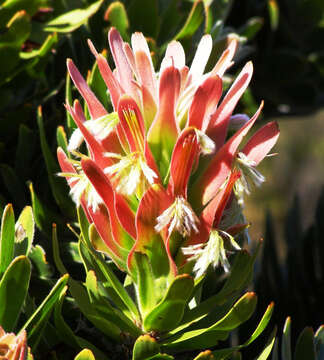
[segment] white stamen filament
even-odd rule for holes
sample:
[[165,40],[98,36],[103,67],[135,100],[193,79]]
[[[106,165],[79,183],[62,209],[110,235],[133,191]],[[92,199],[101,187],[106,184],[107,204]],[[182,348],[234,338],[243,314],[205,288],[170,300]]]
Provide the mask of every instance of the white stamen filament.
[[234,191],[238,199],[238,203],[242,206],[244,203],[244,193],[248,195],[251,193],[251,186],[248,180],[250,180],[258,187],[262,185],[262,183],[266,180],[264,176],[256,169],[256,163],[252,160],[248,159],[248,158],[243,152],[239,152],[236,159],[236,163],[237,167],[241,172],[241,176],[235,183],[234,187]]
[[193,229],[197,234],[198,232],[197,224],[199,224],[199,220],[190,205],[187,201],[183,196],[177,196],[175,200],[171,206],[164,211],[161,215],[157,217],[157,224],[154,229],[159,232],[163,229],[169,225],[168,231],[169,235],[176,229],[182,236],[190,236]]
[[141,189],[147,187],[147,185],[151,185],[154,183],[154,179],[157,178],[157,174],[148,166],[145,160],[143,155],[139,152],[134,152],[126,156],[121,156],[117,154],[113,154],[109,153],[105,155],[111,157],[120,159],[119,162],[104,169],[105,173],[111,176],[111,180],[113,181],[117,191],[126,195],[131,195],[135,193],[141,186]]
[[236,250],[241,250],[240,246],[236,243],[233,237],[229,234],[223,231],[213,229],[210,234],[209,239],[207,243],[194,245],[187,247],[182,248],[184,255],[189,256],[188,260],[196,260],[193,270],[196,274],[196,278],[198,278],[205,274],[209,266],[212,265],[215,269],[219,264],[223,267],[225,272],[229,272],[230,266],[229,262],[226,255],[226,248],[224,242],[229,243],[230,247]]

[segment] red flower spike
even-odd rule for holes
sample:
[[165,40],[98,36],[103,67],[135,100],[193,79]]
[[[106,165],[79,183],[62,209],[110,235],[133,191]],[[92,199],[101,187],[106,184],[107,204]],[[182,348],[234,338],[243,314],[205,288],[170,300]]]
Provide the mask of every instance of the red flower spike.
[[107,114],[106,110],[89,87],[84,79],[76,67],[71,59],[67,59],[67,66],[70,76],[73,81],[75,85],[86,102],[92,119],[98,118]]
[[228,125],[229,120],[237,103],[243,94],[249,84],[252,76],[253,68],[252,62],[248,62],[244,67],[227,93],[222,102],[215,112],[211,117],[210,122],[207,128],[206,134],[215,142],[217,150],[224,144],[226,138]]
[[168,192],[174,196],[183,196],[186,200],[187,196],[187,187],[192,168],[198,157],[200,148],[195,129],[191,127],[184,130],[179,137],[173,151],[171,160],[170,171],[170,179],[168,188]]
[[222,92],[222,80],[218,75],[209,77],[200,85],[196,91],[191,104],[189,111],[188,122],[187,126],[191,126],[195,127],[200,130],[205,131],[207,127],[209,120],[209,116],[215,109],[221,96]]
[[239,145],[244,137],[246,135],[257,119],[263,107],[263,101],[253,117],[238,131],[219,149],[213,159],[211,160],[206,169],[195,185],[197,191],[194,195],[194,199],[197,203],[196,206],[202,206],[207,204],[217,193],[229,174]]
[[84,158],[81,162],[82,169],[99,195],[102,199],[107,208],[109,215],[111,229],[115,242],[119,244],[119,246],[127,250],[130,250],[134,242],[130,235],[134,235],[134,233],[129,235],[121,225],[117,216],[115,208],[115,202],[114,193],[109,181],[106,176],[103,172],[96,164],[93,160]]
[[170,267],[169,261],[174,262],[168,254],[166,247],[160,234],[155,231],[156,220],[157,216],[169,206],[172,201],[164,189],[161,185],[155,184],[146,191],[141,200],[136,215],[136,221],[137,237],[134,245],[129,254],[128,261],[128,268],[132,274],[135,265],[133,256],[135,252],[140,252],[146,254],[150,261],[155,278],[168,275],[170,271],[174,266],[172,263]]
[[244,147],[242,151],[251,161],[255,162],[255,167],[259,164],[269,152],[275,144],[277,142],[280,132],[277,122],[270,122],[261,128],[252,136]]
[[144,123],[142,115],[138,106],[134,100],[130,97],[124,94],[120,99],[118,105],[118,114],[120,121],[122,127],[129,144],[131,152],[139,152],[144,153],[144,140],[145,134]]
[[91,51],[94,55],[96,59],[98,66],[100,72],[103,79],[104,80],[110,94],[113,106],[116,111],[118,103],[119,98],[124,92],[117,80],[116,80],[110,67],[106,59],[105,59],[103,55],[99,54],[98,53],[95,48],[93,44],[90,40],[88,40],[88,44]]

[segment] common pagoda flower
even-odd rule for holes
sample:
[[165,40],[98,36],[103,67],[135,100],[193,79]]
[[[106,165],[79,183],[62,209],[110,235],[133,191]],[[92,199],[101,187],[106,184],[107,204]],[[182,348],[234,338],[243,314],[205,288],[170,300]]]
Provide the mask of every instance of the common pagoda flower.
[[13,333],[6,333],[4,329],[0,325],[0,359],[5,360],[26,360],[28,356],[27,336],[25,331],[22,331],[18,336]]
[[233,114],[236,105],[250,82],[253,70],[251,61],[246,64],[224,96],[222,98],[222,78],[225,72],[232,64],[238,41],[233,40],[210,72],[204,73],[212,48],[212,39],[210,35],[203,36],[190,67],[186,65],[185,53],[179,41],[172,41],[168,46],[160,68],[155,72],[148,45],[142,33],[132,34],[131,45],[123,41],[117,30],[113,28],[109,31],[108,39],[115,66],[112,70],[105,57],[97,51],[89,40],[89,46],[96,59],[102,77],[107,87],[113,109],[111,115],[99,101],[75,66],[72,60],[67,61],[68,70],[75,85],[87,105],[89,116],[87,120],[79,101],[65,105],[78,127],[70,140],[69,148],[73,155],[84,139],[88,149],[88,155],[77,154],[82,161],[71,160],[62,149],[58,149],[58,158],[63,174],[67,178],[74,200],[81,205],[90,223],[94,225],[106,248],[106,252],[119,268],[129,274],[136,285],[143,274],[139,269],[138,256],[146,256],[158,290],[167,286],[170,280],[183,271],[186,263],[193,262],[193,272],[197,277],[205,274],[209,266],[222,265],[228,271],[228,261],[226,255],[227,242],[234,249],[240,249],[234,237],[248,227],[241,217],[229,215],[240,199],[237,189],[243,183],[245,192],[250,191],[247,176],[262,183],[263,178],[255,168],[276,143],[279,133],[276,123],[272,122],[260,128],[249,140],[243,148],[239,146],[260,115],[263,103],[252,118],[242,115]]

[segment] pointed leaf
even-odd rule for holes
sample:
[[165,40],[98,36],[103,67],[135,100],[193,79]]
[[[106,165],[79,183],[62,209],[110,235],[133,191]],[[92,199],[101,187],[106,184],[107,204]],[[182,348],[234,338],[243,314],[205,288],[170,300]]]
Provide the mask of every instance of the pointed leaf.
[[204,17],[204,6],[203,1],[197,0],[195,0],[195,1],[187,19],[183,27],[182,28],[175,37],[175,39],[190,38],[196,31],[203,21]]
[[1,222],[0,250],[0,277],[6,270],[9,265],[13,259],[14,255],[15,229],[15,221],[13,209],[12,204],[8,204],[4,210]]
[[0,323],[6,332],[10,332],[13,331],[16,324],[27,294],[28,290],[31,273],[31,268],[30,261],[24,256],[20,256],[15,258],[4,273],[0,282]]
[[15,228],[15,256],[22,255],[28,255],[31,249],[34,236],[35,227],[35,223],[31,206],[26,206],[21,213],[16,223]]
[[66,274],[58,280],[48,295],[20,330],[21,331],[25,329],[28,333],[29,344],[33,350],[36,348],[39,342],[46,325],[48,319],[55,304],[59,299],[61,293],[66,291],[66,286],[68,279],[68,275]]
[[49,32],[59,32],[63,33],[75,31],[79,27],[87,22],[90,17],[98,11],[104,0],[100,0],[93,3],[85,9],[75,9],[69,12],[67,12],[51,20],[45,24],[43,30]]
[[298,338],[294,354],[294,360],[315,360],[316,358],[315,349],[314,338],[314,334],[312,328],[308,327],[306,327],[301,333]]
[[193,278],[186,274],[184,274],[176,277],[169,287],[164,297],[160,302],[144,319],[144,328],[148,331],[154,330],[155,331],[169,331],[176,327],[182,319],[184,311],[193,289],[194,283]]
[[291,318],[289,317],[288,316],[285,322],[282,336],[281,345],[281,355],[283,359],[288,360],[292,360],[291,343]]

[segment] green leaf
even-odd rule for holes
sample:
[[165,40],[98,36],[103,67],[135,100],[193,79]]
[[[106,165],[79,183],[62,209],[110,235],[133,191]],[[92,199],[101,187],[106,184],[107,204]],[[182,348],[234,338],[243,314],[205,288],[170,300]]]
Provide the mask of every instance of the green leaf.
[[13,209],[12,204],[8,204],[4,210],[1,223],[0,249],[0,277],[6,270],[9,265],[13,259],[14,255],[15,229],[15,221]]
[[281,343],[281,355],[283,359],[288,360],[292,360],[291,345],[291,321],[290,317],[287,317],[287,318],[284,325],[283,333]]
[[136,284],[138,296],[138,301],[140,305],[141,314],[144,317],[152,310],[156,303],[155,299],[154,288],[154,278],[152,273],[152,269],[147,255],[137,252],[133,254],[136,265],[138,277],[137,275],[137,284]]
[[144,329],[147,331],[169,331],[175,328],[179,323],[183,317],[184,311],[192,293],[194,285],[194,281],[192,277],[187,274],[183,274],[176,277],[170,285],[164,297],[160,302],[144,319]]
[[274,31],[278,28],[279,20],[279,8],[277,2],[277,0],[268,0],[268,9],[270,21],[270,25],[273,32]]
[[264,22],[263,18],[259,17],[253,17],[248,20],[244,26],[240,31],[240,36],[244,37],[250,40],[254,38],[256,35],[261,29],[264,23]]
[[324,358],[324,325],[321,325],[317,330],[315,334],[315,347],[318,358],[318,360],[323,360]]
[[57,223],[61,223],[60,219],[58,217],[55,213],[42,203],[38,196],[37,195],[34,190],[33,185],[30,181],[28,184],[30,192],[31,198],[32,207],[35,221],[38,228],[44,232],[46,234],[52,233],[51,232],[52,224],[53,222]]
[[92,352],[90,351],[92,350],[85,349],[83,350],[76,356],[74,360],[95,360],[95,358]]
[[[268,359],[269,356],[271,352],[275,341],[276,331],[277,329],[275,328],[269,338],[265,347],[261,353],[257,358],[256,360],[264,360]],[[305,360],[307,358],[303,359]]]
[[97,265],[105,278],[112,288],[129,311],[133,319],[139,319],[139,315],[138,310],[134,302],[126,290],[120,282],[113,272],[100,256],[91,251],[91,254],[96,261]]
[[159,353],[160,348],[157,342],[154,338],[147,334],[140,336],[136,341],[134,345],[133,352],[132,360],[144,360],[149,359],[153,356]]
[[33,270],[37,271],[37,276],[41,279],[50,279],[53,274],[53,271],[50,265],[47,261],[46,259],[46,255],[44,250],[41,246],[37,245],[36,246],[32,246],[28,256],[32,262],[34,267]]
[[202,0],[196,0],[183,27],[175,37],[175,39],[179,40],[179,39],[192,37],[193,35],[197,30],[203,21],[204,17],[204,4]]
[[53,224],[52,229],[52,244],[53,256],[55,264],[61,275],[63,275],[68,272],[67,271],[61,259],[59,249],[59,245],[57,235],[57,231],[56,224]]
[[306,327],[301,333],[298,338],[295,350],[294,356],[294,360],[315,360],[316,358],[315,351],[314,336],[312,328],[308,327]]
[[107,357],[98,349],[93,345],[84,339],[80,337],[75,335],[74,333],[65,321],[62,315],[62,307],[65,296],[65,293],[61,293],[59,300],[55,305],[54,312],[54,319],[55,327],[59,330],[59,335],[64,343],[71,347],[72,347],[78,350],[81,348],[87,348],[91,350],[95,355],[97,360],[103,360],[103,359],[107,360]]
[[55,304],[59,299],[61,293],[66,291],[66,285],[69,277],[67,273],[59,279],[52,289],[48,295],[36,310],[33,315],[29,318],[20,331],[25,329],[28,334],[28,342],[32,349],[32,352],[36,348],[39,342],[46,325],[48,319]]
[[103,3],[103,0],[100,0],[93,3],[88,7],[84,9],[76,9],[59,16],[56,18],[46,23],[43,29],[44,31],[65,33],[74,31],[75,30],[86,23],[91,16],[95,14]]
[[6,26],[7,27],[7,31],[0,35],[0,40],[1,44],[9,43],[18,47],[19,47],[28,39],[30,35],[31,27],[30,16],[23,10],[16,13],[10,20]]
[[[120,331],[127,333],[135,337],[136,337],[142,334],[141,330],[135,325],[133,321],[128,318],[119,308],[112,307],[105,293],[101,283],[98,282],[95,274],[92,270],[87,273],[86,286],[91,302],[93,306],[96,310],[99,317],[105,318],[113,324],[118,324],[118,331],[117,335],[120,336]],[[112,330],[110,327],[110,331]]]
[[19,54],[20,58],[26,60],[38,57],[42,58],[49,54],[49,53],[54,47],[54,46],[58,41],[58,37],[56,33],[54,34],[48,35],[41,47],[38,49],[33,50],[29,52],[20,52]]
[[267,308],[267,309],[257,327],[253,333],[247,341],[241,345],[235,346],[231,348],[223,349],[214,351],[213,354],[214,355],[216,359],[223,359],[233,354],[237,351],[247,346],[257,339],[266,327],[268,324],[271,318],[273,311],[274,304],[272,302]]
[[63,149],[65,153],[69,156],[69,153],[67,149],[68,143],[67,136],[66,134],[63,126],[59,126],[57,129],[56,136],[58,146]]
[[31,206],[26,206],[21,213],[15,226],[15,256],[22,255],[28,255],[31,249],[34,236],[35,226],[34,219]]
[[204,351],[198,354],[198,356],[193,359],[195,360],[215,360],[215,358],[213,354],[210,350],[205,350],[207,351]]
[[105,20],[110,22],[110,24],[118,30],[124,40],[127,40],[129,36],[128,37],[129,22],[127,13],[123,3],[119,1],[113,1],[108,7],[105,14]]
[[4,274],[0,282],[0,323],[7,333],[13,331],[17,321],[27,294],[28,290],[31,273],[31,268],[30,261],[24,256],[19,256],[14,259]]
[[240,291],[247,284],[250,279],[251,274],[253,270],[253,266],[258,249],[257,249],[253,258],[248,252],[244,250],[238,253],[236,257],[229,276],[220,292],[199,304],[198,306],[186,312],[186,313],[181,324],[181,328],[188,326],[194,321],[198,318],[202,318],[207,316],[212,310],[218,306],[224,304],[231,297]]
[[[68,192],[68,187],[65,180],[60,177],[56,175],[59,171],[58,162],[54,158],[52,153],[47,143],[42,114],[42,108],[39,106],[37,110],[37,120],[40,136],[40,140],[42,152],[44,157],[47,170],[49,183],[54,197],[56,202],[63,212],[69,215],[73,216],[72,209],[71,199],[67,196]],[[73,207],[74,210],[74,204]]]
[[253,293],[247,293],[238,300],[227,314],[213,325],[209,327],[195,330],[187,331],[182,334],[173,336],[165,341],[169,342],[164,347],[168,349],[181,350],[200,349],[216,345],[217,340],[225,340],[228,336],[229,332],[237,328],[241,324],[249,319],[253,313],[255,309],[257,301],[256,295]]

